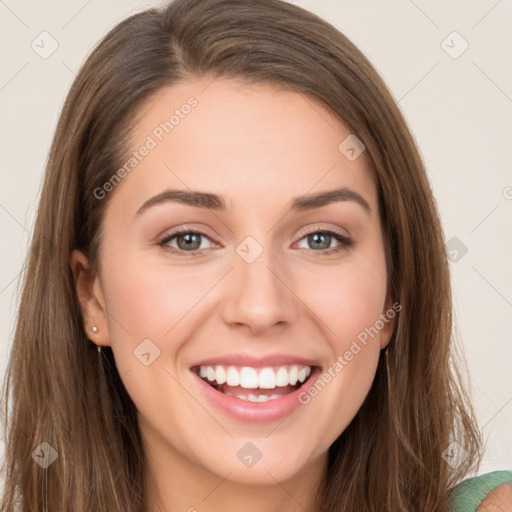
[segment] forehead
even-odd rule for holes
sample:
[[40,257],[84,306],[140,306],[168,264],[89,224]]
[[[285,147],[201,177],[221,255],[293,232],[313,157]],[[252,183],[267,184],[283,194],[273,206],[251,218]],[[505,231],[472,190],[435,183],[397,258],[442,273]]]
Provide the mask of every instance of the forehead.
[[142,105],[134,119],[130,152],[124,157],[124,164],[131,158],[133,166],[127,165],[125,176],[115,191],[128,204],[161,192],[167,188],[207,191],[224,197],[227,211],[240,208],[257,210],[274,202],[283,202],[300,195],[346,186],[364,194],[369,203],[376,203],[376,191],[363,153],[355,160],[350,160],[342,150],[347,137],[352,137],[350,129],[322,105],[309,96],[268,84],[248,85],[239,80],[215,78],[182,82],[158,91]]

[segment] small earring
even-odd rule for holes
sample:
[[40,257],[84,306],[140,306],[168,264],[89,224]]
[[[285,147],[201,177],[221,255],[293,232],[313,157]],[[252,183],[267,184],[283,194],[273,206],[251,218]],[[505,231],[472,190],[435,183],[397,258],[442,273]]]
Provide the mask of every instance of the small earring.
[[99,333],[98,332],[98,328],[95,326],[94,325],[91,329],[91,331],[95,334]]
[[98,353],[101,353],[102,347],[100,346],[97,347]]

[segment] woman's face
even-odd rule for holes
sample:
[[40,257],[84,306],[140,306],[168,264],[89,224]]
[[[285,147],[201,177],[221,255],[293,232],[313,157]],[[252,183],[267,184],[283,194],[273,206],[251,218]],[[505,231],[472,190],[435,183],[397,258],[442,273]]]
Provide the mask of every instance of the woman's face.
[[[257,483],[280,481],[325,465],[327,450],[355,416],[371,387],[381,348],[388,343],[394,321],[389,319],[391,303],[386,301],[386,265],[376,192],[361,146],[353,142],[349,129],[311,98],[267,85],[248,86],[233,80],[184,82],[156,93],[140,110],[125,170],[102,189],[112,195],[102,223],[101,276],[92,276],[89,299],[78,289],[90,315],[88,326],[97,325],[100,333],[89,337],[101,345],[111,345],[122,381],[138,409],[141,432],[151,461],[163,471],[176,463],[238,482]],[[228,381],[217,390],[197,375],[202,364],[206,379]],[[85,258],[75,250],[72,268],[88,268]],[[309,379],[297,391],[292,384],[312,371]],[[105,193],[97,189],[98,202]]]

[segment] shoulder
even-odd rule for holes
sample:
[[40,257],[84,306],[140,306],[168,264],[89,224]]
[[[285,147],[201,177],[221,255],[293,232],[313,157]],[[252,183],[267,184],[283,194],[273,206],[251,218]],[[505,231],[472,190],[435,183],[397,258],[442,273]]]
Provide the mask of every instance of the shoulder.
[[451,493],[451,512],[512,512],[512,471],[496,471],[468,479],[461,482],[454,487]]
[[512,484],[503,484],[498,487],[489,493],[488,493],[477,510],[477,512],[512,512]]

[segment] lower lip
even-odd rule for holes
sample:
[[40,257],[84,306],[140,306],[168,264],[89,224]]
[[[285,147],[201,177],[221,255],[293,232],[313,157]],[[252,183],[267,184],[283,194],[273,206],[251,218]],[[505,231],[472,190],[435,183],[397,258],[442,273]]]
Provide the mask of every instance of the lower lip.
[[299,400],[299,394],[306,392],[309,388],[316,380],[321,373],[321,369],[317,367],[312,370],[312,372],[306,383],[294,391],[282,397],[262,402],[253,402],[247,401],[226,395],[221,392],[216,390],[195,373],[192,372],[199,384],[200,389],[208,400],[225,413],[235,419],[240,421],[254,423],[267,423],[281,420],[292,413],[296,409],[303,404]]

